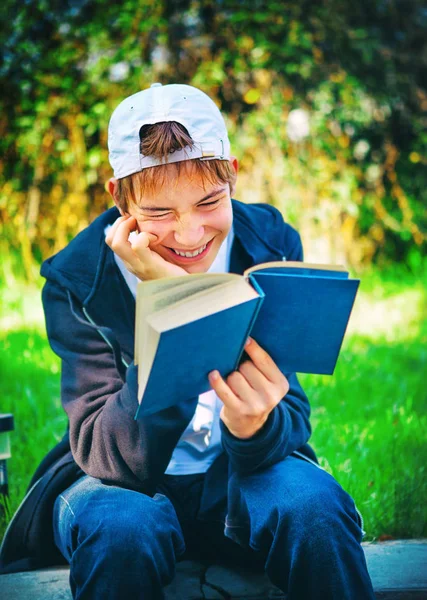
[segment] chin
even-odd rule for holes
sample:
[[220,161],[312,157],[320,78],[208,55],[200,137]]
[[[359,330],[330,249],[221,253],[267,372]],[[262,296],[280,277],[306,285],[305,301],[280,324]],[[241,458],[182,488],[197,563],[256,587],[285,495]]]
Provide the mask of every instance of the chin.
[[207,272],[213,263],[214,259],[213,260],[205,261],[200,262],[200,264],[194,263],[196,264],[188,265],[178,265],[182,268],[187,272],[191,274],[202,273],[203,273]]

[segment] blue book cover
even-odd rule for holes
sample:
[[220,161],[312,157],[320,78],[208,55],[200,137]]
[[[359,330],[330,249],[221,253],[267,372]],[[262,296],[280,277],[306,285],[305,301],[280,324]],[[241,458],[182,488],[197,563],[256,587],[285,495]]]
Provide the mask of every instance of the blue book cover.
[[297,274],[280,273],[278,268],[274,273],[262,272],[251,272],[250,279],[255,279],[265,294],[264,301],[250,335],[270,354],[283,373],[333,374],[360,281],[348,278],[348,273],[328,276]]
[[157,412],[175,404],[203,393],[210,389],[208,373],[216,368],[224,377],[236,370],[254,319],[263,300],[262,296],[167,331],[161,332],[156,353],[145,390],[135,418]]

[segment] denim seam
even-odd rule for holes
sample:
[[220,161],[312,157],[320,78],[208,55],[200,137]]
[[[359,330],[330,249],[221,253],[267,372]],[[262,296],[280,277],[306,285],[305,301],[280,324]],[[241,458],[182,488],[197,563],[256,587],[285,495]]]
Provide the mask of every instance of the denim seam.
[[[246,529],[245,525],[229,525],[226,521],[225,526],[225,531],[231,529]],[[251,535],[248,542],[249,547],[256,552],[260,552],[260,547],[255,544],[252,539]],[[249,524],[250,523],[246,524],[249,525]]]
[[59,497],[63,500],[69,509],[74,518],[76,518],[75,514],[72,509],[70,504],[65,497],[61,494]]
[[250,521],[240,522],[241,524],[238,525],[232,524],[235,521],[228,519],[227,516],[224,522],[224,525],[228,527],[238,528],[243,528],[247,526],[250,526]]

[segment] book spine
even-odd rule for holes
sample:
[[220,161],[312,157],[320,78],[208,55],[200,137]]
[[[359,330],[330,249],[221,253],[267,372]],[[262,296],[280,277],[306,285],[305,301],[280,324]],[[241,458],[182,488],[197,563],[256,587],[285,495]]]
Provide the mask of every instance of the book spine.
[[240,350],[238,356],[237,360],[234,366],[234,370],[237,370],[242,356],[243,354],[246,341],[251,332],[260,310],[262,304],[264,300],[265,295],[263,291],[256,281],[252,280],[250,276],[247,278],[253,286],[255,290],[259,293],[259,297],[256,301],[256,306],[253,314],[249,324]]

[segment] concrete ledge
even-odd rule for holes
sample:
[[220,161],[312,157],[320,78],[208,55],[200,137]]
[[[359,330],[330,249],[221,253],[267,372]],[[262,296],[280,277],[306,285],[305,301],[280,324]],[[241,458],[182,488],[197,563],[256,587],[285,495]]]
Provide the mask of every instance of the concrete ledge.
[[[286,600],[286,596],[277,588],[271,585],[265,576],[240,569],[229,569],[223,566],[186,561],[177,564],[177,573],[175,579],[165,590],[166,600]],[[373,583],[377,598],[385,600],[427,600],[427,540],[404,540],[379,543],[363,543],[369,571]],[[33,600],[72,600],[69,585],[69,567],[62,567],[0,576],[0,597],[9,600],[22,600],[26,598]]]

